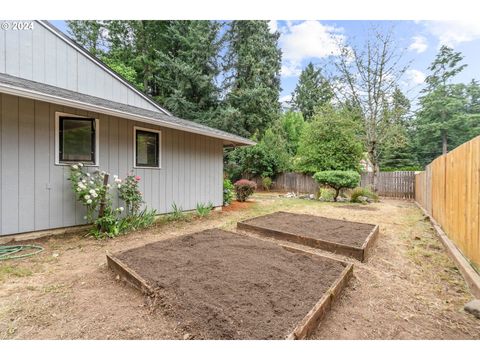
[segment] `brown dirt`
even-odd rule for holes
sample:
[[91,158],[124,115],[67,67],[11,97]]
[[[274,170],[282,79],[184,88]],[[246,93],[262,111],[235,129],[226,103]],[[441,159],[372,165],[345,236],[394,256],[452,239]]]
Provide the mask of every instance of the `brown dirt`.
[[[153,313],[144,296],[134,289],[119,282],[106,266],[105,251],[118,252],[172,237],[218,227],[228,230],[235,229],[237,221],[278,211],[305,213],[338,219],[379,224],[380,232],[368,262],[364,263],[334,255],[329,256],[354,262],[354,276],[331,312],[323,319],[319,328],[313,335],[313,339],[480,339],[480,320],[462,310],[463,305],[473,298],[459,272],[447,255],[429,223],[414,203],[400,200],[385,200],[367,206],[379,211],[360,211],[343,208],[344,204],[324,203],[306,200],[279,198],[277,193],[257,194],[247,209],[228,212],[212,212],[207,218],[176,222],[161,221],[154,228],[105,241],[99,241],[76,234],[71,234],[53,237],[42,243],[46,250],[37,256],[21,260],[0,262],[0,339],[182,339],[185,333],[171,319],[158,311]],[[284,242],[288,245],[324,254],[322,251]],[[278,244],[282,242],[265,238]]]
[[267,229],[279,231],[314,239],[323,240],[331,242],[354,246],[355,247],[361,247],[375,226],[375,225],[346,221],[305,214],[299,214],[284,212],[277,212],[245,221],[244,223],[253,225]]
[[316,258],[287,251],[277,245],[247,236],[217,229],[214,229],[150,244],[115,255],[156,289],[157,297],[165,314],[178,322],[182,329],[196,338],[217,339],[280,339],[288,335],[310,310],[344,270],[342,263],[325,258]]
[[223,208],[222,211],[225,212],[232,212],[236,211],[245,210],[252,206],[255,203],[251,201],[240,202],[235,200],[230,204],[230,205]]

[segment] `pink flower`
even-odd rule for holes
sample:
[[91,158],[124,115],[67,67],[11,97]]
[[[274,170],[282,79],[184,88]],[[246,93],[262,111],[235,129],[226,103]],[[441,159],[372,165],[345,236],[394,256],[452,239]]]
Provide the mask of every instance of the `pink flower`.
[[141,177],[137,175],[136,177],[135,175],[135,180],[138,181],[142,180],[141,179]]

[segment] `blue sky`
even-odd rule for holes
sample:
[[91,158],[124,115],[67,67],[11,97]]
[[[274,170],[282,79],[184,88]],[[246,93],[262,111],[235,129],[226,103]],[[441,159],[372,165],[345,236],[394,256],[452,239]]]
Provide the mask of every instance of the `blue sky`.
[[[410,62],[409,70],[404,75],[401,85],[403,91],[414,101],[423,86],[423,81],[428,72],[427,68],[434,58],[439,48],[443,44],[451,46],[457,51],[461,51],[468,66],[458,77],[457,81],[468,82],[473,78],[480,79],[480,22],[476,21],[377,21],[355,20],[344,21],[338,20],[280,21],[275,20],[270,22],[271,30],[281,32],[279,43],[283,53],[282,68],[282,90],[280,99],[284,101],[288,99],[298,80],[299,73],[310,61],[323,67],[335,54],[337,41],[351,43],[356,46],[360,46],[365,40],[369,29],[373,26],[388,29],[393,28],[396,43],[400,49],[405,49],[403,57],[405,63]],[[66,33],[67,27],[65,21],[51,21],[56,26]]]

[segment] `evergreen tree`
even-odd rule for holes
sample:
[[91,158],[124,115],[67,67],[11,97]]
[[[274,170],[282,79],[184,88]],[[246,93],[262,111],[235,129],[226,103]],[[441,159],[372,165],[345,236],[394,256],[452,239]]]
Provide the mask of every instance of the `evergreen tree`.
[[215,81],[220,72],[219,55],[222,42],[219,36],[221,23],[210,21],[171,21],[163,35],[164,41],[167,45],[167,51],[157,51],[157,66],[162,77],[159,85],[163,89],[158,97],[158,101],[163,104],[171,111],[178,116],[209,123],[213,113],[218,105],[219,89]]
[[220,115],[221,128],[249,137],[257,131],[261,134],[278,118],[280,111],[279,95],[280,87],[281,52],[278,46],[279,32],[270,33],[267,21],[232,21],[227,32],[228,48],[226,54],[225,68],[226,74],[224,83],[225,99],[226,106]]
[[305,69],[303,69],[300,75],[299,80],[292,94],[292,98],[291,102],[294,109],[300,111],[303,115],[305,120],[309,120],[313,115],[316,107],[320,107],[330,102],[333,96],[333,92],[329,83],[322,75],[320,69],[316,69],[312,63],[310,62]]
[[76,40],[86,44],[90,50],[99,44],[99,37],[95,38],[95,33],[106,34],[102,39],[105,44],[105,52],[101,54],[102,60],[141,90],[151,96],[177,116],[209,124],[211,117],[215,116],[219,100],[219,90],[215,80],[220,72],[219,55],[222,43],[219,35],[221,24],[214,21],[181,21],[113,20],[103,22],[85,21],[71,22],[72,33]]
[[424,166],[441,154],[458,146],[478,134],[479,126],[478,99],[478,85],[474,82],[469,85],[458,83],[452,83],[453,78],[467,66],[459,63],[464,59],[461,53],[443,45],[429,68],[431,73],[426,79],[426,86],[420,99],[420,108],[415,119],[416,131],[416,136],[415,140],[419,159]]
[[158,52],[163,52],[167,51],[167,45],[163,36],[166,32],[170,21],[130,20],[114,20],[105,22],[108,35],[108,42],[109,51],[105,56],[118,62],[121,62],[127,66],[134,69],[137,75],[137,82],[142,84],[144,91],[149,95],[153,97],[158,97],[162,90],[162,84],[161,80],[165,74],[161,74],[157,65]]
[[69,34],[81,45],[95,56],[100,56],[102,52],[104,25],[103,21],[91,20],[76,20],[74,21],[66,21],[69,28]]

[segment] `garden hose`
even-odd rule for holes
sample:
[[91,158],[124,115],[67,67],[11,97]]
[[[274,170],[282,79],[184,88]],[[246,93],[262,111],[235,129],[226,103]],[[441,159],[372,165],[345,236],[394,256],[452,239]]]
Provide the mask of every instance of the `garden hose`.
[[[0,261],[3,260],[15,259],[29,257],[37,254],[43,251],[44,249],[43,247],[36,245],[5,245],[0,247]],[[30,249],[34,249],[37,250],[32,252],[26,253],[21,253]]]

